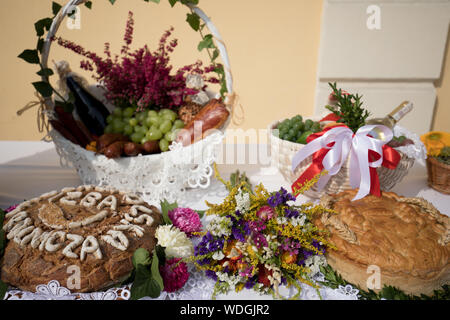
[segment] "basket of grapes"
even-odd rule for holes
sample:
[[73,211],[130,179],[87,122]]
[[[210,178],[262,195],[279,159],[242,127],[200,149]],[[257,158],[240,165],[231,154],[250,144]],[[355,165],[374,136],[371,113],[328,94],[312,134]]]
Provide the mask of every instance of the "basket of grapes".
[[[37,49],[24,51],[19,57],[30,63],[39,64],[42,81],[32,83],[42,98],[44,112],[52,129],[49,134],[54,143],[64,165],[73,164],[84,184],[93,184],[131,190],[156,203],[160,199],[178,200],[188,188],[208,188],[212,174],[211,166],[216,159],[224,131],[230,122],[233,96],[232,79],[227,51],[219,33],[211,21],[198,6],[198,0],[169,0],[170,6],[181,5],[188,7],[187,21],[194,30],[200,32],[201,40],[197,47],[199,51],[207,50],[211,61],[210,65],[204,65],[200,60],[177,70],[170,64],[170,55],[178,45],[177,39],[171,39],[173,27],[165,32],[153,51],[148,46],[135,50],[130,49],[133,41],[134,20],[132,11],[128,13],[124,41],[120,54],[112,54],[109,43],[105,43],[104,58],[80,46],[55,34],[64,19],[70,19],[75,9],[82,3],[90,9],[93,2],[81,0],[70,0],[64,7],[53,2],[53,18],[45,18],[35,24],[38,37]],[[57,44],[82,57],[81,68],[93,73],[95,83],[90,85],[82,76],[73,72],[66,61],[55,62],[52,70],[48,65],[51,44]],[[50,78],[54,73],[60,76],[56,87],[51,84]],[[220,93],[215,93],[208,85],[220,87]],[[220,57],[223,64],[217,62]]]
[[[308,187],[301,182],[305,176],[304,182],[316,183],[303,193],[312,198],[319,198],[325,194],[334,194],[345,190],[359,187],[351,183],[352,167],[352,157],[357,158],[357,154],[348,150],[353,150],[355,136],[361,136],[360,132],[368,129],[363,138],[371,144],[379,144],[379,154],[383,156],[375,170],[371,169],[371,161],[376,162],[381,158],[371,151],[365,156],[369,174],[368,179],[370,194],[376,190],[389,190],[402,180],[414,163],[415,158],[424,158],[424,147],[418,136],[399,126],[394,127],[392,131],[387,128],[382,129],[388,131],[378,131],[379,127],[369,127],[370,120],[366,120],[370,114],[361,107],[362,103],[360,96],[350,94],[337,88],[336,84],[330,84],[333,90],[326,108],[333,113],[323,118],[304,118],[300,115],[281,121],[277,121],[269,125],[271,153],[271,164],[278,169],[287,181],[292,184],[294,193],[303,187]],[[324,163],[331,163],[330,167],[331,173],[324,168]],[[370,186],[376,181],[376,189]],[[318,145],[315,150],[311,143]],[[376,172],[376,180],[374,176],[372,170]],[[325,142],[318,142],[319,137]],[[302,156],[306,152],[308,156]]]

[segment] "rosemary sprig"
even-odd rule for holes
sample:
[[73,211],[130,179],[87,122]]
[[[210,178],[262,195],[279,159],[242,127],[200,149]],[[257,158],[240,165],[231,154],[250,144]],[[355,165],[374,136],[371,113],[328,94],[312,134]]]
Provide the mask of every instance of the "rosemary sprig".
[[352,131],[356,133],[359,128],[365,125],[366,119],[371,115],[368,111],[362,108],[363,103],[361,100],[362,96],[358,95],[348,94],[347,93],[343,94],[342,90],[337,88],[336,83],[328,83],[333,90],[333,94],[336,98],[337,102],[335,107],[327,105],[326,108],[336,115],[340,117],[340,119],[338,122],[346,124]]

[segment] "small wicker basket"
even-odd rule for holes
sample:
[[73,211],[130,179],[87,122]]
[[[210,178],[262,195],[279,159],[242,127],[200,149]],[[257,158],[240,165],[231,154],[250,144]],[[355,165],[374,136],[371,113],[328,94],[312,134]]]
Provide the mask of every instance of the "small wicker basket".
[[441,162],[434,157],[427,157],[427,162],[428,183],[430,187],[442,193],[446,194],[450,194],[450,165]]
[[[304,146],[303,144],[295,143],[281,139],[273,134],[273,130],[276,129],[280,121],[276,121],[269,126],[268,130],[271,149],[271,165],[277,167],[283,176],[289,183],[293,184],[310,165],[312,161],[312,156],[309,157],[302,161],[294,172],[292,172],[292,160],[295,154],[299,152]],[[416,160],[407,156],[400,151],[401,159],[396,169],[392,170],[383,167],[377,168],[381,190],[387,191],[392,189],[398,183],[402,180]],[[327,184],[323,189],[319,191],[316,185],[304,193],[305,195],[315,199],[321,198],[324,194],[335,194],[345,190],[351,189],[349,177],[350,176],[349,167],[349,155],[347,161],[336,175],[332,176]],[[311,119],[317,121],[320,119]]]
[[[103,155],[93,153],[73,144],[54,130],[49,133],[61,158],[61,163],[65,165],[72,164],[75,168],[84,184],[109,185],[116,188],[127,189],[138,193],[148,201],[153,201],[157,203],[159,199],[179,200],[186,189],[191,188],[205,188],[209,187],[213,171],[211,166],[216,160],[219,146],[222,142],[225,130],[231,122],[231,116],[217,133],[180,150],[166,152],[161,154],[140,156],[128,158],[108,159]],[[227,106],[232,116],[233,82],[228,54],[223,40],[217,29],[205,13],[194,4],[186,4],[188,8],[197,14],[211,33],[219,51],[220,57],[223,63],[228,94],[225,100]],[[42,62],[43,68],[47,68],[52,39],[55,35],[65,17],[67,17],[74,7],[83,4],[86,0],[69,0],[54,19],[44,42],[42,53]],[[52,111],[54,107],[54,101],[50,97],[45,99],[45,104],[48,111]],[[189,153],[194,155],[188,157]]]

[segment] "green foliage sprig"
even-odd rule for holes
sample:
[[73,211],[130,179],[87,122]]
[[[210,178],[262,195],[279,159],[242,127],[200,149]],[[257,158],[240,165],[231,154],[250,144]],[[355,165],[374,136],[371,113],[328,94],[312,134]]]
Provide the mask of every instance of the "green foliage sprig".
[[[25,49],[18,57],[31,64],[39,65],[40,69],[36,74],[41,76],[41,80],[32,83],[34,89],[45,98],[50,98],[54,93],[60,100],[60,102],[65,108],[70,109],[74,99],[70,96],[68,100],[61,96],[53,87],[48,78],[55,74],[51,68],[44,68],[42,62],[42,52],[44,44],[44,34],[49,31],[53,21],[63,7],[56,2],[52,2],[52,10],[53,16],[44,18],[37,21],[34,25],[38,40],[35,49]],[[198,51],[206,49],[214,67],[214,71],[218,76],[221,87],[220,92],[223,98],[227,92],[226,79],[223,65],[216,62],[216,60],[219,55],[219,51],[214,42],[212,34],[204,34],[203,31],[205,24],[200,23],[200,18],[189,5],[198,5],[199,0],[168,0],[173,8],[178,2],[189,7],[190,11],[187,15],[186,20],[192,28],[200,33],[202,39],[198,45]],[[87,1],[83,4],[89,9],[92,9],[92,1]],[[151,2],[159,4],[161,0],[143,0],[146,2]],[[114,6],[116,0],[107,0]]]
[[409,295],[405,293],[399,289],[391,286],[384,286],[378,294],[372,290],[364,291],[359,287],[352,284],[343,279],[335,270],[328,265],[327,267],[320,267],[320,269],[325,278],[326,281],[318,283],[331,288],[335,289],[341,286],[351,285],[353,287],[359,290],[359,298],[362,300],[379,300],[383,299],[392,300],[450,300],[450,288],[448,285],[444,285],[441,290],[435,290],[433,296],[427,296],[422,294],[419,296]]
[[[6,241],[5,232],[3,229],[3,225],[5,216],[5,212],[4,211],[0,209],[0,261],[2,260],[4,253],[4,252],[6,245]],[[0,278],[0,300],[3,300],[6,294],[7,288],[8,287]]]
[[443,147],[439,154],[436,158],[441,162],[445,164],[450,165],[450,146]]
[[337,100],[336,107],[328,106],[325,107],[336,115],[340,117],[340,119],[338,122],[346,124],[352,131],[356,133],[359,128],[365,125],[366,119],[371,115],[368,111],[362,108],[363,103],[361,100],[362,96],[358,95],[343,93],[341,89],[338,89],[336,83],[329,83],[329,85],[333,90],[333,94]]

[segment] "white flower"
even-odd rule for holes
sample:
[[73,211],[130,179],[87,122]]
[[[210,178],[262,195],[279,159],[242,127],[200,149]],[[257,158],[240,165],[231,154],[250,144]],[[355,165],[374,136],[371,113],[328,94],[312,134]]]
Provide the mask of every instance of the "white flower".
[[182,232],[177,228],[170,225],[163,225],[158,227],[155,233],[155,237],[158,239],[158,244],[163,247],[165,247],[165,252],[168,258],[186,258],[193,255],[193,244],[189,239],[184,232]]
[[251,204],[250,201],[250,197],[248,193],[247,192],[243,192],[240,188],[238,195],[237,193],[235,197],[236,203],[236,210],[241,211],[239,212],[244,213],[249,210]]
[[240,282],[243,281],[243,277],[235,275],[230,275],[226,273],[218,272],[216,274],[217,276],[219,281],[221,281],[225,282],[229,285],[229,289],[233,291],[235,290],[235,286]]
[[309,257],[305,262],[305,266],[309,268],[311,270],[310,274],[313,275],[317,274],[320,270],[320,266],[327,266],[327,262],[325,257],[322,255],[316,255]]
[[208,225],[207,224],[206,230],[208,231],[214,236],[218,237],[227,236],[231,235],[231,231],[232,223],[231,219],[226,217],[214,217]]
[[306,219],[306,215],[301,215],[301,216],[294,218],[291,219],[291,223],[294,227],[299,226],[304,226]]
[[281,225],[286,224],[287,222],[287,218],[283,217],[278,217],[277,219],[277,223]]
[[218,260],[219,261],[225,258],[225,254],[224,256],[223,252],[219,251],[217,251],[213,254],[212,258],[215,260]]

